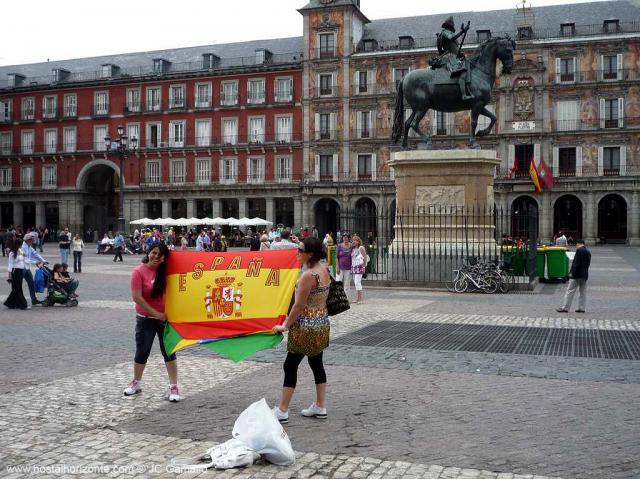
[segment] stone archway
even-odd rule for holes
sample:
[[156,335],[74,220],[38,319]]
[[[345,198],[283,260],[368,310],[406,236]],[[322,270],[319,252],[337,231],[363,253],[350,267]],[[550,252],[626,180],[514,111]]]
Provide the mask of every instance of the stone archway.
[[354,215],[355,213],[355,221],[353,233],[360,235],[363,239],[367,237],[368,233],[372,233],[374,238],[378,236],[377,213],[377,209],[373,199],[366,197],[362,197],[356,201]]
[[513,238],[521,238],[538,239],[530,237],[534,234],[538,236],[539,224],[538,203],[532,197],[524,195],[517,198],[512,202],[511,213],[511,229],[510,233]]
[[561,231],[568,238],[579,239],[583,236],[582,220],[583,208],[581,200],[574,195],[567,194],[560,197],[555,201],[553,212],[554,212],[554,227],[553,234],[558,236]]
[[314,207],[314,224],[318,230],[321,238],[329,232],[331,232],[335,236],[340,228],[340,206],[337,201],[330,198],[324,198],[317,201]]
[[98,233],[97,237],[101,238],[105,232],[114,232],[117,228],[117,220],[119,211],[119,169],[113,162],[105,160],[97,160],[90,163],[83,168],[78,176],[77,183],[78,190],[82,192],[83,210],[83,222],[82,229],[85,234],[90,230]]
[[603,240],[609,243],[625,243],[627,239],[627,203],[623,197],[617,194],[608,194],[601,199],[598,204],[598,237]]

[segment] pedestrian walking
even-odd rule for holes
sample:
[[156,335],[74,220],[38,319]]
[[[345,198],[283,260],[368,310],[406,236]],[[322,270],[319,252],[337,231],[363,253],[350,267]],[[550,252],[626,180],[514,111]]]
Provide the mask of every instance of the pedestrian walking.
[[23,239],[22,250],[25,265],[23,274],[29,290],[31,302],[33,306],[41,304],[41,302],[37,299],[33,274],[31,269],[34,265],[38,266],[46,261],[32,246],[37,239],[37,233],[34,231],[25,235]]
[[135,303],[136,319],[135,337],[136,345],[136,351],[134,361],[134,378],[123,392],[126,397],[142,392],[142,376],[156,336],[157,334],[169,379],[169,388],[168,401],[177,402],[181,399],[177,383],[178,377],[177,360],[175,354],[167,355],[163,340],[166,318],[165,314],[166,260],[170,253],[166,245],[160,242],[154,242],[149,249],[147,256],[148,262],[140,264],[131,273],[131,284],[132,297]]
[[351,242],[352,247],[351,252],[351,272],[353,276],[356,293],[356,299],[354,302],[357,304],[364,304],[364,293],[362,283],[362,279],[365,272],[368,260],[368,256],[365,248],[362,244],[362,241],[358,235],[353,235]]
[[337,263],[337,280],[342,281],[345,292],[348,297],[350,292],[352,259],[352,253],[349,235],[343,234],[341,243],[337,245],[336,249]]
[[323,364],[323,351],[328,347],[329,341],[330,326],[326,303],[329,292],[330,280],[328,269],[320,261],[326,258],[326,253],[319,238],[306,238],[298,244],[297,255],[299,261],[305,268],[296,285],[295,302],[282,325],[271,328],[276,335],[288,330],[287,356],[283,366],[284,372],[284,381],[280,402],[273,410],[275,417],[282,423],[289,422],[289,406],[297,384],[297,371],[300,363],[306,355],[313,374],[316,387],[316,399],[309,407],[300,411],[303,416],[327,419],[326,400],[326,387],[327,379]]
[[0,228],[0,246],[2,253],[2,257],[6,256],[7,243],[9,236],[9,234],[7,230],[3,228]]
[[579,290],[578,308],[574,312],[581,313],[586,312],[587,289],[588,271],[590,266],[591,252],[587,249],[583,240],[576,240],[576,250],[569,275],[569,283],[564,298],[563,305],[556,310],[559,312],[568,312],[571,306],[576,290]]
[[70,251],[71,237],[70,233],[68,228],[64,228],[64,230],[60,233],[58,237],[60,257],[61,259],[61,263],[68,263],[68,259]]
[[22,238],[13,238],[8,246],[9,251],[8,258],[8,277],[7,281],[11,284],[11,292],[3,304],[10,309],[30,309],[23,294],[22,283],[25,267],[24,256],[22,250],[22,246],[23,242]]
[[84,247],[84,243],[82,239],[79,234],[76,234],[73,240],[72,245],[72,249],[74,261],[73,269],[74,267],[74,273],[82,273],[82,258]]
[[113,245],[114,249],[114,255],[113,262],[116,262],[117,258],[121,262],[123,262],[123,258],[122,254],[125,246],[125,241],[123,236],[121,232],[117,232],[116,236],[115,236]]

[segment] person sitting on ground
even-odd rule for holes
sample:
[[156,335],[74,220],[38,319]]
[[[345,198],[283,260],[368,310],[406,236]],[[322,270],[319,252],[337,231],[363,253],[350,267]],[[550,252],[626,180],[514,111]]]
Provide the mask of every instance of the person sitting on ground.
[[53,268],[53,280],[59,285],[72,297],[77,297],[77,293],[76,295],[75,292],[79,284],[78,279],[72,279],[69,275],[68,271],[66,271],[62,264],[55,264]]

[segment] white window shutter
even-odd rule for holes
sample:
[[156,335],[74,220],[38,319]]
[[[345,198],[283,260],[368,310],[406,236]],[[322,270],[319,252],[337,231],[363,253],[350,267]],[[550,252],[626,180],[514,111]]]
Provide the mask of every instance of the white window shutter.
[[624,66],[623,62],[624,58],[622,53],[618,54],[617,55],[617,65],[616,63],[617,69],[617,80],[622,80],[624,75]]
[[356,138],[362,138],[362,116],[363,112],[359,111],[356,111]]
[[321,114],[317,113],[315,115],[315,139],[318,140],[320,139],[320,133],[321,129],[320,120],[320,115]]
[[366,75],[367,79],[367,92],[371,93],[374,87],[372,78],[373,76],[373,72],[369,70],[368,70]]
[[507,174],[511,177],[515,164],[515,145],[510,144],[509,146],[508,144],[508,170]]
[[574,57],[572,58],[573,66],[573,73],[574,77],[573,78],[573,82],[577,82],[578,75],[577,66],[577,62],[576,57]]
[[598,81],[602,81],[604,78],[604,72],[605,66],[604,59],[604,55],[600,55],[600,59],[599,64],[600,66],[598,70]]
[[626,174],[626,147],[627,146],[624,145],[620,146],[619,165],[619,172],[620,176],[625,176]]
[[534,144],[534,156],[533,160],[537,170],[539,174],[540,172],[540,164],[541,154],[540,156],[541,150],[541,145],[539,144]]
[[337,94],[336,75],[337,74],[333,73],[331,75],[331,92],[332,96],[336,96]]
[[376,181],[377,179],[377,155],[378,154],[374,153],[371,156],[371,163],[372,163],[371,167],[372,177],[372,181]]
[[606,108],[605,99],[601,97],[600,102],[600,128],[605,128],[605,114]]
[[336,125],[336,120],[335,113],[331,113],[330,116],[330,137],[333,141],[337,138]]
[[431,123],[431,135],[433,136],[437,135],[437,113],[439,113],[435,110],[432,110],[431,114],[432,118]]
[[561,60],[560,58],[556,58],[555,61],[555,67],[556,79],[556,83],[560,83],[561,79]]
[[624,127],[624,98],[618,98],[618,127],[620,128]]
[[599,145],[598,150],[598,174],[599,176],[603,176],[603,147]]
[[372,138],[376,136],[376,113],[375,111],[371,111],[369,112],[370,118],[370,123],[369,127],[370,131],[370,137]]
[[555,178],[559,176],[559,148],[557,147],[553,147],[552,167],[552,171]]
[[320,177],[320,155],[315,155],[315,177],[316,181],[319,181]]
[[583,161],[582,156],[582,148],[583,147],[580,146],[576,147],[576,176],[582,176]]
[[335,153],[333,155],[333,181],[336,182],[338,181],[338,155],[339,154]]

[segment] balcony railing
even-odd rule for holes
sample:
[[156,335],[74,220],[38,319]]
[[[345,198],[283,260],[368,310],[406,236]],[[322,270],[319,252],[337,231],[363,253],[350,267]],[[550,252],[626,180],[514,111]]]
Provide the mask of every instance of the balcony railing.
[[353,96],[362,96],[382,94],[387,94],[394,93],[391,88],[389,84],[366,83],[364,84],[355,84],[351,85],[351,91]]
[[0,123],[11,123],[12,121],[12,114],[10,113],[6,113],[1,116],[0,117]]
[[247,104],[264,104],[266,99],[264,90],[262,91],[257,93],[253,95],[248,95],[247,98]]
[[64,107],[63,110],[63,116],[66,118],[75,118],[78,116],[77,113],[77,107]]
[[124,106],[123,114],[128,115],[132,115],[139,114],[141,111],[141,104],[139,103],[129,103]]
[[314,98],[329,97],[337,96],[339,88],[335,85],[328,85],[326,86],[314,87],[312,90],[312,95]]
[[228,94],[222,93],[220,99],[220,105],[223,106],[233,106],[238,105],[239,96],[238,93]]
[[287,93],[276,92],[274,99],[275,103],[289,103],[293,101],[293,96],[291,92]]
[[319,48],[315,49],[314,54],[314,58],[317,59],[332,59],[337,57],[337,52],[335,47],[331,48]]
[[605,119],[604,122],[604,128],[619,128],[620,124],[619,120],[617,119]]
[[21,121],[35,121],[35,110],[33,109],[29,109],[27,110],[22,110],[21,115]]
[[162,111],[162,104],[161,100],[156,102],[147,102],[145,105],[145,113],[149,113],[160,112]]
[[[583,165],[581,168],[552,168],[552,173],[556,181],[569,181],[573,182],[582,177],[594,178],[601,177],[611,177],[640,176],[640,166],[631,166],[612,168],[599,168],[595,165],[591,166]],[[506,167],[497,168],[496,175],[496,180],[509,180],[521,182],[531,182],[531,178],[528,170],[510,170]]]
[[104,117],[109,115],[109,109],[108,105],[93,105],[92,110],[92,116],[95,117]]
[[185,110],[186,108],[186,100],[183,98],[170,98],[169,101],[169,110]]
[[58,119],[59,112],[57,107],[53,107],[55,108],[44,108],[42,112],[42,119],[45,120],[54,120]]
[[212,106],[212,101],[210,97],[202,97],[200,98],[196,98],[194,103],[194,107],[197,109],[210,109]]
[[393,178],[388,171],[382,172],[376,172],[375,180],[372,178],[374,177],[373,172],[356,172],[346,173],[342,172],[336,173],[325,171],[321,171],[318,176],[307,177],[304,183],[332,183],[363,182],[388,182],[393,181]]
[[175,184],[169,176],[140,177],[140,188],[170,188],[174,187],[183,189],[190,187],[206,186],[225,185],[246,185],[299,184],[303,182],[304,178],[302,174],[289,174],[286,176],[273,175],[270,171],[260,175],[233,174],[221,175],[216,171],[208,177],[198,177],[194,179],[187,177],[179,184]]
[[602,175],[606,177],[616,176],[620,176],[620,169],[619,167],[617,168],[607,168],[602,170]]

